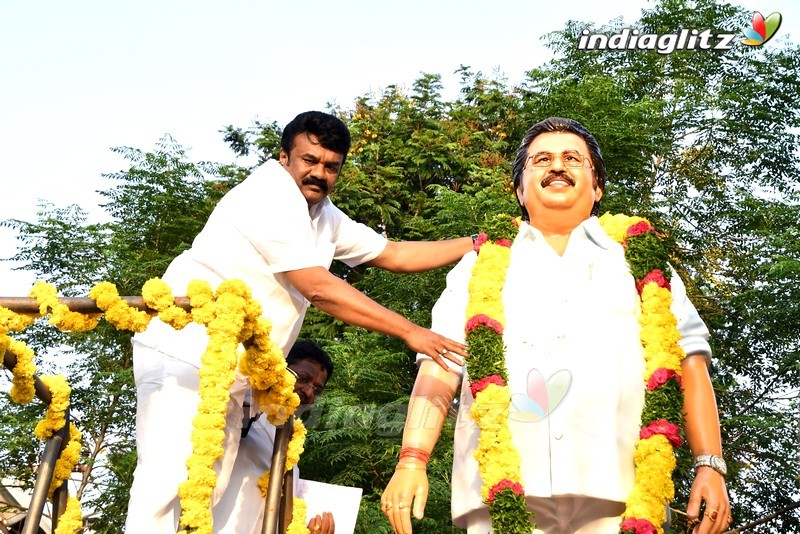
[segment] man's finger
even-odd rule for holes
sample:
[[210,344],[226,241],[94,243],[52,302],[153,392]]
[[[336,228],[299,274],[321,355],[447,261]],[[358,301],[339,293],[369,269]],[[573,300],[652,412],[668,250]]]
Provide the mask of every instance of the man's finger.
[[434,353],[432,354],[428,354],[432,359],[436,363],[444,370],[450,372],[455,372],[446,362],[439,353]]
[[689,519],[692,520],[700,519],[699,516],[700,510],[700,506],[702,502],[702,497],[699,492],[695,491],[691,491],[689,500],[687,504],[687,508],[686,512]]
[[444,356],[444,357],[460,366],[464,365],[464,361],[462,357],[461,357],[456,353],[452,351],[449,351],[442,355]]
[[414,515],[417,520],[421,520],[424,516],[424,512],[426,504],[428,491],[427,490],[427,486],[420,486],[414,498]]
[[335,525],[333,515],[331,512],[324,512],[322,516],[321,525],[321,534],[334,534],[335,530]]
[[410,500],[403,500],[398,503],[398,509],[402,526],[402,532],[405,534],[411,534],[412,532],[411,521],[410,517],[411,511],[411,504]]

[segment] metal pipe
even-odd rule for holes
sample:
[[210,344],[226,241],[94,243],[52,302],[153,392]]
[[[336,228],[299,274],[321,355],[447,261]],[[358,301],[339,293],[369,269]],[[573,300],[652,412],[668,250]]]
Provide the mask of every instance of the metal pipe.
[[294,416],[290,416],[286,423],[276,428],[268,489],[266,500],[265,512],[262,531],[262,534],[276,534],[279,516],[283,476],[285,467],[288,445],[293,432],[294,422]]
[[69,424],[65,426],[47,440],[37,474],[29,507],[22,534],[37,534],[46,502],[56,462],[60,454],[62,447],[69,436]]
[[[41,380],[38,375],[34,375],[34,380],[35,396],[48,406],[52,399],[51,393],[45,384]],[[3,366],[11,371],[17,364],[17,356],[8,351],[6,351],[3,358]]]
[[[28,524],[35,525],[36,529],[31,532],[36,533],[40,524],[56,461],[69,441],[69,430],[70,420],[68,407],[65,413],[65,425],[60,431],[47,440],[35,481],[33,494],[25,522],[25,530],[22,534],[28,534]],[[57,525],[58,519],[65,510],[68,497],[68,484],[65,480],[60,487],[56,489],[53,495],[53,502],[52,525],[54,529]],[[35,396],[48,406],[52,400],[52,394],[38,375],[34,375]],[[3,365],[8,369],[13,370],[17,363],[17,356],[6,350],[3,359]]]
[[293,493],[294,495],[293,483],[294,479],[293,474],[293,470],[285,473],[283,477],[283,497],[280,504],[279,517],[279,532],[283,534],[286,532],[292,520],[293,510]]
[[[0,305],[17,313],[28,314],[39,314],[39,307],[35,298],[25,297],[0,297]],[[92,314],[103,313],[97,306],[95,300],[88,297],[59,297],[59,302],[68,306],[70,310],[83,313]],[[156,312],[156,310],[148,307],[141,296],[122,296],[121,299],[125,301],[128,305],[138,309],[150,312]],[[175,305],[186,310],[191,310],[190,297],[180,296],[175,298]]]
[[[68,486],[69,478],[62,482],[60,486],[53,491],[52,502],[52,526],[54,530],[58,525],[60,518],[66,510],[68,498]],[[62,444],[59,453],[59,458],[69,443],[70,439],[70,412],[68,407],[65,412],[65,425],[60,432],[67,431],[63,437]]]

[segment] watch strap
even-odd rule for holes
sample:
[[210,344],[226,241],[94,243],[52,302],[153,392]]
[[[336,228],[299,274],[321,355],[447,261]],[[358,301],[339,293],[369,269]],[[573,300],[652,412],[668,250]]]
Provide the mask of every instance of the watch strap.
[[727,468],[725,460],[721,456],[710,454],[701,454],[694,457],[693,467],[695,470],[699,467],[705,466],[710,467],[719,473],[724,476],[727,474]]

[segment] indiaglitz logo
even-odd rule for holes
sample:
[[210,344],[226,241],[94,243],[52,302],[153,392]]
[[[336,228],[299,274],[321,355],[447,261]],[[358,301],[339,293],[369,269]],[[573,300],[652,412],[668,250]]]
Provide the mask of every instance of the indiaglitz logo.
[[765,19],[761,13],[757,11],[753,13],[752,23],[752,27],[748,27],[742,28],[745,38],[740,41],[747,46],[760,46],[766,43],[774,36],[781,24],[782,20],[781,14],[777,12],[772,13]]
[[663,55],[669,54],[677,50],[708,50],[723,51],[730,50],[737,34],[729,33],[714,33],[709,29],[704,30],[692,29],[683,29],[676,33],[654,34],[642,34],[639,29],[631,28],[623,28],[619,33],[611,35],[599,33],[592,33],[587,29],[583,29],[578,45],[578,50],[652,50]]
[[546,380],[539,369],[531,369],[527,376],[526,393],[513,393],[511,402],[512,408],[509,417],[515,420],[533,422],[542,420],[558,406],[568,391],[572,382],[572,377],[570,371],[564,369],[557,371]]
[[[663,55],[669,54],[677,50],[727,51],[732,49],[736,34],[732,33],[715,33],[708,29],[682,29],[676,32],[659,34],[645,33],[636,28],[626,27],[614,34],[594,33],[588,29],[582,30],[577,46],[579,50],[650,50]],[[746,26],[742,29],[744,36],[740,43],[750,46],[761,46],[773,37],[781,25],[782,17],[780,13],[774,12],[765,19],[761,12],[755,11],[752,18],[752,26]]]

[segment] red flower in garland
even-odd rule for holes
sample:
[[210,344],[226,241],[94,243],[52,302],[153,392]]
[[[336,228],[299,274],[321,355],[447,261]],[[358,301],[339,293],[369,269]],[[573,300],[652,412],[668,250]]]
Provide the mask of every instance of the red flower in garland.
[[480,234],[479,234],[474,243],[473,247],[476,252],[479,252],[480,247],[485,243],[488,241],[488,236],[486,233],[482,233]]
[[499,386],[505,386],[505,382],[501,376],[497,375],[490,375],[470,384],[470,389],[474,398],[477,394],[485,389],[490,384],[495,384]]
[[678,382],[679,386],[681,383],[681,376],[676,373],[675,371],[664,368],[659,368],[651,375],[647,382],[647,390],[652,391],[665,384],[669,380],[674,377]]
[[639,437],[642,439],[646,439],[657,434],[663,434],[672,443],[674,447],[679,447],[684,443],[680,435],[680,428],[676,425],[665,420],[661,419],[650,423],[641,429]]
[[671,290],[671,286],[669,280],[667,280],[662,271],[658,269],[654,269],[654,270],[645,275],[642,279],[636,282],[637,291],[641,294],[645,285],[648,283],[653,282],[659,286],[668,290]]
[[510,240],[504,238],[496,241],[495,244],[508,248],[510,248],[511,244]]
[[657,530],[651,522],[645,519],[628,518],[621,524],[620,530],[624,532],[632,532],[635,534],[656,534]]
[[503,335],[503,326],[497,321],[484,314],[477,314],[468,320],[465,327],[465,332],[470,332],[480,326],[485,326],[494,330],[499,335]]
[[492,503],[494,500],[497,494],[506,489],[511,489],[515,494],[520,495],[524,495],[524,490],[520,484],[513,482],[508,479],[502,479],[489,490],[489,494],[488,503]]
[[654,230],[654,228],[646,221],[641,221],[629,227],[626,232],[628,236],[638,236]]

